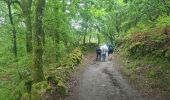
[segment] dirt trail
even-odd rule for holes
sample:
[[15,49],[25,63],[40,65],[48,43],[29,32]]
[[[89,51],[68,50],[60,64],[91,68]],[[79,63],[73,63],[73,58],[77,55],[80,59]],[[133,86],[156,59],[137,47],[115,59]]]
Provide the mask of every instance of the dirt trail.
[[72,95],[68,100],[146,100],[145,98],[141,98],[135,89],[134,91],[127,82],[118,71],[116,62],[113,61],[99,62],[94,61],[93,63],[88,65],[80,75],[78,79],[78,82],[77,87],[73,88],[75,89],[73,94]]

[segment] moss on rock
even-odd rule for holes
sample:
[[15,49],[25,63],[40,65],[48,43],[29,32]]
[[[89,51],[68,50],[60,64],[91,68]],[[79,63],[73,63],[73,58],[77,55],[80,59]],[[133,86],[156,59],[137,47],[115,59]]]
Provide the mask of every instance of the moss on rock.
[[45,93],[48,87],[48,85],[46,81],[41,81],[43,82],[36,83],[32,85],[31,99],[32,100],[40,100],[41,96]]
[[57,87],[57,92],[63,96],[66,96],[68,93],[68,89],[66,85],[60,80],[57,85],[58,89]]

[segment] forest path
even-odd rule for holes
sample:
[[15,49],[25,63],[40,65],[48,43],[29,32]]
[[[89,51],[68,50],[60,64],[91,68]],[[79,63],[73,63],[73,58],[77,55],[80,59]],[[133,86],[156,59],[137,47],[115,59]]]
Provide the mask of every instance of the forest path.
[[93,61],[92,63],[87,65],[83,71],[84,72],[80,73],[78,80],[77,78],[78,84],[73,88],[73,92],[71,95],[68,99],[69,100],[145,100],[145,99],[140,97],[136,90],[132,89],[131,87],[126,80],[126,79],[123,78],[121,74],[118,70],[116,61],[114,61],[114,57],[113,56],[113,61],[108,61],[108,60],[104,62]]

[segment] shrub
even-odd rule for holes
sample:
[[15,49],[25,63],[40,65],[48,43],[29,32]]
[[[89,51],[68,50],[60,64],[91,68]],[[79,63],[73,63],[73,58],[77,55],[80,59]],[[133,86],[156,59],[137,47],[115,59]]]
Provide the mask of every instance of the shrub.
[[[36,96],[35,94],[35,98],[36,98],[38,94],[39,95],[43,95],[44,91],[48,94],[49,93],[55,92],[60,95],[63,96],[67,95],[68,93],[68,89],[66,85],[65,86],[65,82],[69,79],[70,75],[70,74],[74,69],[77,65],[81,63],[83,55],[82,56],[82,52],[80,48],[75,48],[71,53],[62,58],[62,59],[59,64],[56,65],[58,66],[51,66],[45,69],[45,77],[47,80],[47,81],[45,84],[43,81],[42,85],[45,85],[45,88],[40,88],[43,86],[38,86],[42,84],[41,83],[36,85],[36,84],[33,86],[34,90],[33,89],[32,93],[37,94]],[[40,89],[40,91],[36,90],[36,89]],[[47,87],[46,85],[47,83]],[[35,92],[37,93],[34,93]]]

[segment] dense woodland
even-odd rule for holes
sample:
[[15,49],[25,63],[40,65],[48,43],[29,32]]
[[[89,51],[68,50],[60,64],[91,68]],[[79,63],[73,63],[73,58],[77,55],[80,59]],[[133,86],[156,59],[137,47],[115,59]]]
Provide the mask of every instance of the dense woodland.
[[[128,67],[125,67],[125,73],[131,75],[133,79],[144,80],[144,83],[152,87],[160,88],[167,91],[170,91],[170,0],[0,0],[0,99],[3,100],[37,100],[45,95],[54,91],[61,95],[67,95],[68,89],[65,83],[68,81],[69,77],[76,67],[76,66],[82,62],[83,54],[91,49],[95,52],[95,46],[105,43],[111,43],[113,46],[116,53],[122,57],[122,62]],[[143,78],[138,79],[139,75]],[[58,87],[57,91],[54,90]]]

